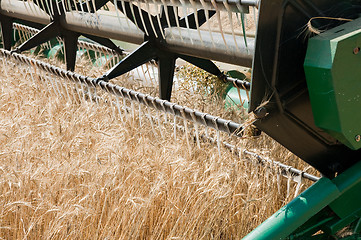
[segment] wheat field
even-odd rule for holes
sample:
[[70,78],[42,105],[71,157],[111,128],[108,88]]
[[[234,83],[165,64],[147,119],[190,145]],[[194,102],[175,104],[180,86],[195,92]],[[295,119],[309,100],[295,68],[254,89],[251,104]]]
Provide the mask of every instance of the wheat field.
[[[256,164],[246,156],[239,156],[221,147],[220,152],[215,145],[208,142],[201,142],[199,147],[187,134],[181,133],[174,137],[171,129],[165,128],[161,131],[144,118],[140,126],[138,116],[126,117],[122,121],[106,103],[60,97],[52,87],[39,77],[29,73],[16,63],[4,62],[0,76],[0,239],[240,239],[294,197],[295,184],[280,176],[274,171]],[[306,167],[294,156],[263,134],[260,138],[237,139],[237,146],[254,150],[302,169]],[[174,94],[173,100],[187,104],[194,103],[205,111],[212,108],[219,115],[231,116],[236,113],[223,113],[225,107],[211,106],[212,101],[203,96],[190,97],[193,93],[181,87]],[[84,67],[77,70],[94,74],[97,70]],[[302,186],[302,191],[312,183],[305,180]],[[135,86],[122,78],[121,83]],[[56,86],[59,91],[64,88]],[[150,92],[156,90],[148,88]]]

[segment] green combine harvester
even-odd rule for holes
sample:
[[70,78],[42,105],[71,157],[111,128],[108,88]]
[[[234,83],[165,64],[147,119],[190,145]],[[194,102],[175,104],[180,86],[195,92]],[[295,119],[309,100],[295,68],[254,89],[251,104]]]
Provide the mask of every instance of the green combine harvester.
[[[257,118],[256,127],[266,133],[321,173],[322,178],[246,236],[245,240],[298,239],[361,239],[361,45],[361,0],[161,0],[137,0],[80,0],[0,0],[0,13],[3,47],[13,54],[19,54],[56,38],[62,38],[67,70],[76,71],[76,56],[78,40],[81,35],[119,54],[123,54],[123,50],[114,43],[113,39],[139,45],[136,49],[122,58],[107,72],[95,79],[95,83],[108,82],[150,61],[155,62],[158,68],[159,97],[168,102],[171,98],[176,59],[182,59],[216,76],[222,81],[231,82],[236,89],[250,90],[249,109]],[[222,72],[214,61],[252,68],[251,83],[228,76]],[[13,23],[24,25],[36,29],[36,33],[19,46],[14,47]],[[256,31],[251,35],[247,26],[254,15]]]

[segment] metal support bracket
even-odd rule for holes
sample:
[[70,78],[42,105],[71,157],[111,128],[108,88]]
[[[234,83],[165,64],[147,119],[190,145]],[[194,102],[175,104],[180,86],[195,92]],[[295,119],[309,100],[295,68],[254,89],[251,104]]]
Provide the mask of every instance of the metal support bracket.
[[2,37],[3,45],[4,49],[9,50],[11,50],[11,47],[13,43],[13,34],[8,34],[13,31],[12,30],[13,19],[7,16],[1,15],[0,14],[0,18],[2,33]]
[[[35,3],[52,18],[52,22],[46,26],[38,33],[26,41],[21,45],[13,51],[19,53],[28,50],[54,38],[58,36],[62,38],[64,42],[66,66],[67,66],[67,70],[74,71],[75,67],[76,60],[77,44],[78,39],[81,34],[77,32],[68,30],[66,27],[61,24],[63,19],[65,15],[66,9],[64,9],[60,3],[56,1],[52,1],[51,4],[52,4],[51,8],[48,8],[38,2]],[[100,44],[110,48],[120,54],[122,54],[122,50],[117,46],[109,39],[91,35],[83,34],[86,37]],[[76,7],[82,8],[85,11],[94,12],[98,10],[108,2],[104,0],[102,1],[96,1],[95,6],[91,3],[89,3],[90,9],[86,8],[88,4],[84,3]],[[12,29],[12,20],[7,17],[3,17],[1,20],[2,27],[6,30],[2,32],[7,36],[12,36],[12,34],[9,34]],[[11,47],[10,39],[6,38],[4,42],[5,48],[9,50]],[[53,8],[53,11],[49,10]]]
[[152,60],[156,61],[158,65],[158,69],[159,87],[160,98],[169,101],[171,97],[172,86],[175,67],[175,62],[178,57],[208,72],[217,76],[223,80],[225,76],[213,62],[209,60],[190,56],[177,54],[164,49],[163,46],[154,41],[149,41],[145,42],[133,52],[123,59],[111,69],[104,75],[97,80],[104,80],[108,81],[114,78],[122,75]]
[[[97,80],[110,80],[132,70],[153,59],[157,61],[158,66],[159,90],[160,98],[166,100],[170,100],[172,88],[176,59],[180,58],[206,71],[217,76],[222,80],[226,77],[211,60],[176,53],[167,49],[167,44],[163,39],[162,34],[165,30],[165,28],[177,26],[177,20],[181,27],[186,27],[187,23],[189,28],[194,29],[204,24],[207,19],[205,10],[198,10],[197,14],[193,13],[185,17],[181,18],[177,15],[172,7],[162,8],[159,18],[162,26],[159,26],[157,16],[152,15],[146,11],[128,2],[117,2],[117,8],[144,33],[144,43],[129,55],[123,59],[104,75]],[[208,12],[208,19],[213,16],[216,12],[212,10]],[[168,21],[165,19],[168,14]]]

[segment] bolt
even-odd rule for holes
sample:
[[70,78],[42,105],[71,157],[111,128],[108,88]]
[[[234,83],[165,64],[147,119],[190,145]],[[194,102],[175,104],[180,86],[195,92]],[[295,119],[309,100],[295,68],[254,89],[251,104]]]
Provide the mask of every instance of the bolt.
[[360,135],[356,135],[355,137],[355,141],[358,142],[360,142],[361,140],[361,136]]
[[266,108],[265,107],[261,107],[257,109],[254,111],[254,113],[258,119],[260,119],[266,117],[268,114],[268,112]]
[[356,56],[360,51],[360,47],[356,47],[353,49],[353,52]]

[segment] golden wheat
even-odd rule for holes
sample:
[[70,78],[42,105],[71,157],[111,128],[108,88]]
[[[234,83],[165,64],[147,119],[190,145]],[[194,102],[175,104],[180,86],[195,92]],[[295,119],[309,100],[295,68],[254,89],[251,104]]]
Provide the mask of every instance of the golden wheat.
[[[224,149],[219,153],[216,147],[208,143],[201,143],[200,149],[190,140],[191,152],[182,132],[174,141],[171,132],[163,131],[163,137],[144,119],[140,128],[138,116],[125,118],[123,122],[116,118],[110,107],[105,103],[70,100],[57,96],[51,86],[17,66],[8,63],[1,70],[0,89],[0,239],[239,239],[254,228],[292,198],[294,193],[294,184],[287,195],[287,180],[279,177],[274,172],[253,163]],[[256,148],[272,157],[299,161],[295,157],[267,138],[263,136],[256,140],[239,140],[239,146]],[[175,99],[185,99],[184,91]]]

